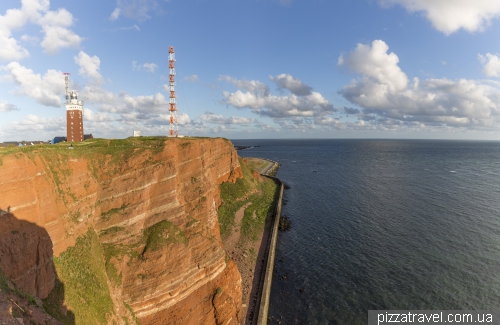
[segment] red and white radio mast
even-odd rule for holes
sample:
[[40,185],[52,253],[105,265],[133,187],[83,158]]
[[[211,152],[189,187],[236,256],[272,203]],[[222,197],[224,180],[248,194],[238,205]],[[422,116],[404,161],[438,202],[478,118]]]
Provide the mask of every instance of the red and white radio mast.
[[169,46],[169,75],[170,97],[170,103],[169,101],[170,109],[169,107],[170,115],[170,124],[169,137],[178,137],[177,112],[176,104],[175,87],[175,82],[174,78],[176,73],[175,70],[175,63],[174,65],[175,59],[174,50],[173,46]]

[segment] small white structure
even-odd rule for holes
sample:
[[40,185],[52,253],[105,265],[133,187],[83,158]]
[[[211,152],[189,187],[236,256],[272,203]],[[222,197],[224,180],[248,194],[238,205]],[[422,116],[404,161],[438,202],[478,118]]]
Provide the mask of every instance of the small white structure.
[[141,135],[141,131],[137,131],[137,130],[133,132],[133,137],[140,137]]

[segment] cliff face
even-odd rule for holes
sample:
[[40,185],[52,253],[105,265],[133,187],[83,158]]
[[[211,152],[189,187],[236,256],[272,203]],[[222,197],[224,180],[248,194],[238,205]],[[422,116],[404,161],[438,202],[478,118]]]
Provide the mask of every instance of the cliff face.
[[[151,142],[132,140],[110,140],[98,147],[93,143],[76,146],[74,150],[47,148],[3,155],[0,159],[0,209],[9,210],[17,219],[32,223],[46,230],[52,243],[46,243],[34,235],[21,245],[31,246],[32,255],[19,252],[30,248],[18,245],[14,237],[0,242],[6,254],[17,255],[17,277],[10,278],[22,289],[45,299],[53,286],[50,266],[42,267],[52,244],[59,279],[69,290],[72,272],[63,272],[65,263],[73,253],[69,248],[77,244],[77,239],[92,231],[97,235],[101,261],[106,272],[113,310],[106,318],[107,322],[115,321],[119,323],[132,314],[143,324],[238,324],[241,305],[241,277],[234,263],[226,258],[220,238],[217,211],[220,201],[219,184],[226,181],[233,182],[242,175],[236,153],[229,141],[222,139],[168,139],[164,141]],[[36,259],[43,281],[33,281],[34,268],[24,267]],[[71,309],[76,307],[67,294],[66,305]]]

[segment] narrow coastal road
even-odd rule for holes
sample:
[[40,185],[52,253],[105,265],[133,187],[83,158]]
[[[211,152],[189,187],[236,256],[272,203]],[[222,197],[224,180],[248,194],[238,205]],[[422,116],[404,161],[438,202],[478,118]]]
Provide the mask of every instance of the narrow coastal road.
[[259,172],[264,175],[267,175],[268,171],[274,166],[274,162],[268,161],[266,159],[267,165],[264,166]]

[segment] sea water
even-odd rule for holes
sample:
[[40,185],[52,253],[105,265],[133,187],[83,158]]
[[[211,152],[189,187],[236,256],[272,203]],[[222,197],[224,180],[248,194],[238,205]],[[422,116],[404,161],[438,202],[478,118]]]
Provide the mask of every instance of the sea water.
[[273,324],[278,319],[283,324],[366,324],[368,309],[426,310],[436,309],[459,310],[500,310],[500,142],[407,140],[233,140],[235,145],[260,146],[239,151],[241,157],[263,157],[277,161],[282,165],[276,175],[292,188],[284,192],[286,203],[281,211],[291,219],[291,230],[279,233],[269,313]]

